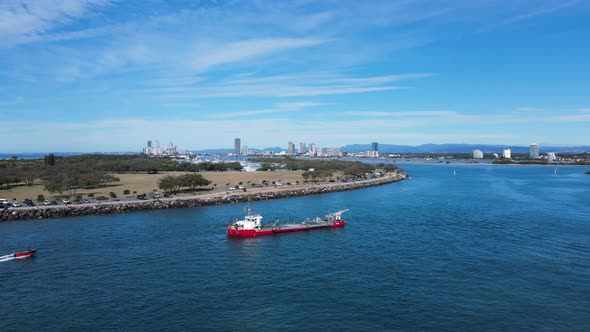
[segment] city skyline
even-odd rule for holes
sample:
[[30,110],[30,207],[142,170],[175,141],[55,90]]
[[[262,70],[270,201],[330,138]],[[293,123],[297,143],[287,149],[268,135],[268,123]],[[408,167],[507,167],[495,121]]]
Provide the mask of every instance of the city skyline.
[[187,149],[223,148],[238,136],[251,147],[273,146],[267,142],[321,142],[323,147],[370,143],[408,145],[432,143],[454,143],[516,145],[590,145],[587,128],[590,123],[590,103],[587,97],[590,67],[588,42],[590,3],[579,1],[464,2],[378,1],[363,4],[354,1],[298,3],[255,2],[185,3],[92,0],[69,2],[11,0],[0,3],[0,103],[2,152],[71,151],[134,151],[145,144],[145,137],[166,137]]

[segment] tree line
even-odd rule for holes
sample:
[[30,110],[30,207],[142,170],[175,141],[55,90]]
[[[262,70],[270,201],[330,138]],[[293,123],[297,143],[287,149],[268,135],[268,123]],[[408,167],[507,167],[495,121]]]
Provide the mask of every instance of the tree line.
[[340,172],[347,177],[358,177],[362,176],[366,173],[372,173],[378,169],[382,169],[387,172],[391,172],[397,170],[397,166],[390,164],[385,164],[381,163],[376,165],[372,165],[357,161],[327,160],[297,159],[288,157],[286,158],[259,158],[254,160],[261,163],[259,170],[263,171],[281,169],[285,169],[293,171],[298,170],[306,171],[302,174],[307,174],[309,179],[316,178],[327,178],[332,176],[336,172]]
[[32,186],[36,180],[42,180],[46,190],[52,193],[75,195],[78,189],[89,189],[103,187],[110,183],[119,181],[119,179],[105,171],[99,170],[92,168],[57,166],[48,166],[28,165],[28,164],[21,167],[0,167],[0,187],[4,186],[8,187],[22,183],[28,186]]
[[[215,163],[205,162],[196,164],[188,162],[180,162],[168,156],[152,157],[141,154],[125,154],[121,155],[111,154],[83,154],[79,155],[66,157],[53,157],[54,161],[54,165],[61,165],[89,167],[99,170],[116,173],[143,173],[156,174],[160,172],[171,172],[175,171],[186,172],[213,171],[221,172],[234,170],[238,171],[242,169],[240,162],[225,162]],[[46,156],[47,161],[52,161],[51,157]]]
[[333,176],[337,171],[347,178],[364,178],[366,173],[373,173],[379,169],[385,172],[392,172],[399,169],[396,165],[380,163],[375,165],[372,165],[357,161],[327,160],[297,159],[287,157],[285,158],[258,158],[253,160],[261,163],[261,167],[257,170],[262,171],[285,169],[292,171],[300,170],[305,171],[301,174],[305,181],[310,181],[314,182],[323,181]]
[[169,193],[174,193],[178,192],[182,189],[196,190],[197,188],[209,185],[212,182],[202,177],[204,176],[200,174],[191,173],[193,174],[186,174],[174,176],[175,175],[168,175],[161,178],[158,182],[158,187],[163,191]]
[[86,154],[66,157],[55,156],[54,154],[49,154],[40,159],[20,159],[0,160],[0,188],[19,184],[32,185],[38,180],[44,181],[51,192],[75,194],[76,190],[82,188],[94,188],[118,181],[116,177],[108,174],[113,173],[123,174],[128,173],[144,173],[153,174],[172,171],[189,172],[212,171],[216,172],[233,171],[241,171],[242,165],[238,162],[225,162],[215,163],[205,162],[196,164],[185,162],[180,162],[168,157],[150,157],[143,155]]

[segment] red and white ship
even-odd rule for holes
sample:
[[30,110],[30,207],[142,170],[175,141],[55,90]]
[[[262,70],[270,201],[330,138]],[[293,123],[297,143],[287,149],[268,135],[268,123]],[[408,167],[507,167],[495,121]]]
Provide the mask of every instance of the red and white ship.
[[253,212],[248,208],[248,212],[244,219],[230,222],[227,228],[227,237],[253,237],[267,235],[272,235],[282,233],[305,231],[330,228],[343,228],[345,225],[345,221],[341,219],[342,214],[348,210],[348,209],[328,214],[325,219],[318,217],[312,220],[307,219],[299,223],[287,223],[283,224],[278,221],[266,225],[262,224],[262,216]]
[[16,259],[20,259],[27,258],[32,256],[36,253],[37,249],[29,249],[29,250],[21,252],[18,252],[13,254]]
[[22,259],[27,258],[32,256],[36,253],[37,249],[31,249],[22,252],[18,252],[3,256],[0,256],[0,262],[9,261],[9,260],[18,259]]

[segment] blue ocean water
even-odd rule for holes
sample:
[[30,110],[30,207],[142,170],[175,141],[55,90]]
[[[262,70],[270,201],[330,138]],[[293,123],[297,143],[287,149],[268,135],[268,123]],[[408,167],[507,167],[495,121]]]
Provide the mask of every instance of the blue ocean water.
[[347,228],[238,240],[225,238],[225,227],[230,216],[240,216],[243,204],[202,208],[169,210],[105,216],[0,223],[0,256],[31,245],[39,249],[37,258],[0,262],[0,331],[113,330],[159,331],[164,330],[273,330],[383,331],[400,330],[451,330],[455,331],[540,330],[586,331],[590,329],[590,176],[582,173],[587,169],[561,166],[556,176],[552,167],[457,166],[453,165],[404,165],[412,180],[355,191],[250,203],[268,222],[276,220],[294,221],[349,207]]

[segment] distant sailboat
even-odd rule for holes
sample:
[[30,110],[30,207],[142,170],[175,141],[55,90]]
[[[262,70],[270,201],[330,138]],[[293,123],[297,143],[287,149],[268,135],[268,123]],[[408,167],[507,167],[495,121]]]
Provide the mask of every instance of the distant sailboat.
[[453,173],[454,176],[456,176],[456,170],[454,170]]
[[557,175],[557,168],[555,168],[554,171],[554,175]]

